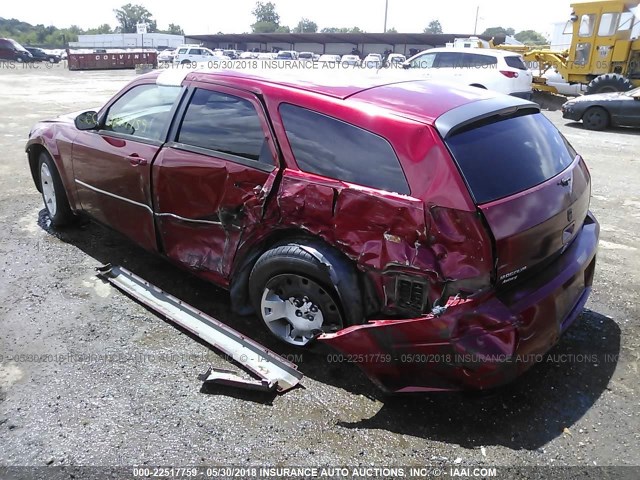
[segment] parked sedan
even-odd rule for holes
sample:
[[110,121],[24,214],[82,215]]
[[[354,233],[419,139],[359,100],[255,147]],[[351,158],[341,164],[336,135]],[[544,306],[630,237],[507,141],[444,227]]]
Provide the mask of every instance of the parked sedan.
[[360,66],[361,62],[360,56],[348,54],[350,55],[343,55],[340,62],[342,66]]
[[58,63],[61,61],[61,57],[58,55],[48,53],[43,50],[39,48],[31,47],[25,47],[27,51],[29,51],[33,57],[33,61],[40,62],[38,61],[53,63]]
[[175,54],[174,50],[168,50],[168,49],[163,51],[158,54],[157,59],[158,63],[173,63],[174,58]]
[[362,65],[366,68],[374,68],[378,69],[382,68],[383,64],[382,54],[371,53],[366,56],[362,62]]
[[341,55],[328,54],[324,54],[319,57],[317,61],[320,63],[332,65],[336,65],[340,64],[341,59]]
[[358,363],[377,385],[394,392],[493,387],[515,378],[549,350],[580,314],[591,291],[599,232],[598,223],[589,210],[591,179],[585,163],[534,103],[467,87],[454,88],[419,80],[382,81],[379,76],[351,75],[346,82],[336,81],[335,72],[308,71],[274,82],[270,74],[229,70],[185,70],[140,75],[98,110],[67,115],[34,125],[26,146],[29,167],[53,226],[73,225],[76,216],[87,215],[129,237],[133,242],[228,290],[237,314],[255,314],[255,320],[280,341],[299,347],[322,341]]
[[563,105],[562,110],[564,118],[583,122],[584,127],[591,130],[603,130],[611,126],[617,126],[640,127],[640,87],[630,91],[589,95],[580,97],[570,100]]

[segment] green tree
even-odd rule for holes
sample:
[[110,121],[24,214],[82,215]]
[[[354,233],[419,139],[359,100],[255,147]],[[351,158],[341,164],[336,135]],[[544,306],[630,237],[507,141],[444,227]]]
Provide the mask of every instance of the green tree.
[[89,34],[108,34],[113,33],[110,25],[108,24],[103,24],[99,26],[99,27],[86,30],[84,33]]
[[366,33],[358,27],[356,27],[358,26],[350,28],[346,27],[326,27],[321,30],[321,33]]
[[251,13],[253,14],[257,21],[252,26],[252,31],[256,33],[269,33],[276,32],[280,26],[280,18],[275,9],[275,4],[271,2],[264,3],[260,1],[258,1]]
[[178,35],[184,35],[184,31],[179,25],[171,23],[168,28],[165,32],[169,34]]
[[251,25],[253,33],[272,33],[276,31],[280,26],[270,22],[257,22]]
[[299,22],[297,26],[293,28],[293,33],[315,33],[318,31],[318,27],[316,23],[312,21],[307,18],[302,18]]
[[424,33],[433,34],[442,34],[443,30],[440,22],[437,19],[430,22],[427,28],[424,29]]
[[143,5],[134,5],[129,3],[114,11],[115,15],[120,25],[120,31],[123,33],[136,33],[137,29],[136,27],[138,23],[147,23],[149,32],[153,32],[157,31],[157,22],[152,19],[152,15]]
[[544,45],[548,43],[548,40],[540,33],[533,30],[527,30],[519,32],[514,37],[519,41],[527,45]]
[[392,28],[387,29],[386,33],[398,33],[396,29],[394,27],[390,27]]
[[275,31],[275,33],[291,33],[291,30],[289,26],[283,25],[285,26],[279,26]]
[[484,31],[482,35],[491,36],[493,37],[501,35],[507,35],[511,36],[515,35],[515,30],[512,28],[506,28],[506,29],[500,26],[498,27],[492,27],[488,28]]

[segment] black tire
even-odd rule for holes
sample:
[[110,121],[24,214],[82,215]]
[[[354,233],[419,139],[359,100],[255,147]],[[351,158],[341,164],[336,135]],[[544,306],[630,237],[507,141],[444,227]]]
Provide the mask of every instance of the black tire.
[[590,130],[599,131],[606,129],[610,124],[610,117],[608,113],[604,108],[598,107],[590,107],[584,114],[582,119],[585,127]]
[[[294,244],[287,244],[271,248],[258,259],[251,272],[249,279],[249,293],[257,315],[270,333],[283,342],[300,347],[305,346],[321,332],[335,332],[354,322],[345,312],[341,300],[354,293],[340,291],[346,286],[335,285],[331,278],[328,267],[302,246]],[[265,306],[270,298],[285,304],[291,316],[292,308],[300,319],[303,329],[306,324],[302,321],[310,312],[308,330],[301,330],[296,325],[297,319],[288,320],[284,317],[275,321],[266,319],[271,310]],[[321,318],[321,327],[317,325],[316,311]],[[293,332],[304,332],[305,335],[296,336]]]
[[600,75],[589,83],[586,90],[586,95],[603,93],[622,92],[628,91],[632,89],[633,85],[629,79],[619,74],[606,74],[604,75]]
[[[70,225],[74,222],[75,217],[70,208],[67,195],[54,162],[46,152],[41,152],[38,158],[38,177],[42,194],[43,201],[52,225],[55,227],[62,227]],[[43,171],[45,164],[51,176],[43,176]],[[53,194],[53,198],[46,193],[48,188],[52,188]]]
[[181,64],[182,65],[191,64],[191,61],[190,60],[186,60],[186,59],[182,61]]

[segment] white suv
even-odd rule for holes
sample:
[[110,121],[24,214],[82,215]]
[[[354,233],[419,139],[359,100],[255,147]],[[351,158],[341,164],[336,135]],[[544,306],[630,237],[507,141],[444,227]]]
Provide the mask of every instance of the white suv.
[[419,77],[444,82],[459,83],[500,92],[522,98],[531,99],[532,93],[532,74],[519,54],[500,50],[473,48],[454,48],[448,47],[425,50],[410,58],[405,64],[405,68],[409,69]]
[[195,62],[205,62],[213,60],[229,60],[229,57],[222,55],[222,52],[218,53],[215,53],[211,50],[205,47],[198,45],[182,45],[175,50],[175,56],[173,60],[173,64],[185,64]]

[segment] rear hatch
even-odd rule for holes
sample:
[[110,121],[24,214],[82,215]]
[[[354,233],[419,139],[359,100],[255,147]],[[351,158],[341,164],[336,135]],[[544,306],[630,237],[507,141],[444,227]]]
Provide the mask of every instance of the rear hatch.
[[560,255],[578,234],[587,215],[590,199],[590,178],[586,165],[556,128],[540,113],[526,110],[509,115],[496,116],[468,125],[449,136],[445,140],[477,206],[483,214],[494,238],[496,265],[497,286],[511,284],[543,268]]

